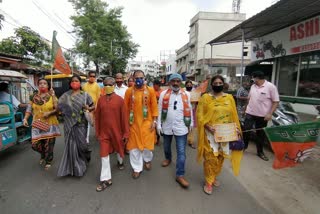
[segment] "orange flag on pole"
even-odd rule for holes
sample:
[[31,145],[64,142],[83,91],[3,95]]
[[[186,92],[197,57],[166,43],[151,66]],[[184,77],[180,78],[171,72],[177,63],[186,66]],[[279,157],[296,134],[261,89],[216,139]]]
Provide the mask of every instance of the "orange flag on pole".
[[53,32],[52,47],[52,53],[53,67],[61,72],[65,74],[70,74],[72,73],[69,65],[66,60],[64,56],[61,48],[57,40],[56,39],[57,32],[55,31]]

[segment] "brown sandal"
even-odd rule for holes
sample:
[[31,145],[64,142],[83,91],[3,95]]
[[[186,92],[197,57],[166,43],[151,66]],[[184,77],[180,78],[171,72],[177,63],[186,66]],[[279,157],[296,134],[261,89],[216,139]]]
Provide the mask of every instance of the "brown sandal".
[[106,189],[106,188],[111,186],[112,185],[112,181],[110,179],[109,181],[105,181],[99,182],[101,183],[97,185],[96,190],[98,192],[100,192]]
[[133,172],[132,175],[133,178],[135,179],[139,178],[140,174],[140,172]]

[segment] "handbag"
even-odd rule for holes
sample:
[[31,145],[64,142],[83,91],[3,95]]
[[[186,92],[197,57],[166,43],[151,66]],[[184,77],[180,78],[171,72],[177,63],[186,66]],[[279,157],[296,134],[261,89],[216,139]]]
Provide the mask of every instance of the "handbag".
[[45,132],[49,131],[50,127],[50,125],[46,122],[44,122],[39,119],[34,121],[33,120],[32,127],[35,128],[36,128],[42,131],[46,131]]
[[235,150],[239,151],[243,150],[245,146],[244,141],[240,138],[236,141],[230,141],[229,144],[229,149],[231,150]]
[[[84,111],[84,115],[88,123],[92,126],[93,126],[94,122],[93,116],[92,113],[86,110]],[[85,104],[87,100],[87,94],[85,91]]]

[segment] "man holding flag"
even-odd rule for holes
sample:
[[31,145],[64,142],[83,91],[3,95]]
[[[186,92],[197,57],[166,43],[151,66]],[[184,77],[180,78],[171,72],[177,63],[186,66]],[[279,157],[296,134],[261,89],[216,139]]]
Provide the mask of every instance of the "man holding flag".
[[279,101],[279,95],[276,86],[264,79],[264,73],[261,71],[255,71],[252,75],[254,83],[251,87],[249,94],[249,100],[245,112],[244,131],[243,136],[245,145],[245,149],[248,147],[250,132],[246,132],[254,127],[256,128],[257,138],[256,146],[257,150],[257,154],[262,160],[268,161],[269,159],[265,155],[263,151],[264,133],[262,128],[266,127],[269,120],[271,120],[273,112],[275,111],[278,105]]

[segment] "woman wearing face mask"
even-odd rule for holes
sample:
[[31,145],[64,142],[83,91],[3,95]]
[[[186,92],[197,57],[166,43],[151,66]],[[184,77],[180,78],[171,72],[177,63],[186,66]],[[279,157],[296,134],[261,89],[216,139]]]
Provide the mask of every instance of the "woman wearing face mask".
[[87,132],[87,128],[88,122],[85,117],[84,111],[93,111],[95,107],[92,99],[89,94],[81,90],[81,78],[77,75],[73,75],[71,79],[70,86],[71,90],[64,93],[59,99],[58,108],[62,113],[64,117],[64,128],[65,148],[60,165],[58,171],[58,176],[64,176],[68,175],[75,176],[83,176],[87,168],[87,164],[89,163],[90,159],[90,151],[86,140]]
[[55,142],[55,137],[60,136],[59,123],[56,116],[57,103],[57,99],[52,88],[49,92],[50,84],[47,80],[43,79],[39,79],[38,82],[39,92],[33,95],[31,98],[30,104],[28,105],[23,123],[25,126],[29,126],[28,119],[32,113],[33,117],[33,121],[39,120],[44,123],[49,125],[49,129],[45,130],[40,129],[33,126],[32,129],[32,149],[38,152],[41,156],[40,161],[40,165],[45,165],[45,170],[48,170],[51,166],[53,158],[53,153]]
[[240,163],[243,151],[229,151],[229,142],[219,143],[214,142],[214,135],[215,131],[214,126],[216,124],[231,123],[235,123],[239,134],[241,130],[234,99],[232,95],[223,92],[224,80],[222,76],[218,75],[212,78],[211,81],[212,92],[203,95],[199,101],[197,109],[198,131],[198,161],[203,160],[205,183],[203,189],[206,194],[212,194],[213,186],[218,186],[220,185],[216,178],[220,173],[223,165],[224,158],[230,158],[231,160],[233,171],[235,175],[239,175]]

